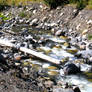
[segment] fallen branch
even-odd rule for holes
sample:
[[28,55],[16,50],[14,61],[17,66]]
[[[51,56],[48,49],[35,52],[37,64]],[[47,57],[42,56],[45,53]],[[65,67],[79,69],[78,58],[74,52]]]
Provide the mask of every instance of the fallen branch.
[[[39,52],[37,52],[33,50],[23,47],[20,47],[19,50],[28,54],[30,54],[38,58],[49,62],[54,64],[59,65],[60,63],[60,61],[59,60],[46,55]],[[14,43],[13,45],[9,40],[0,39],[0,45],[9,47],[14,48],[16,47]]]

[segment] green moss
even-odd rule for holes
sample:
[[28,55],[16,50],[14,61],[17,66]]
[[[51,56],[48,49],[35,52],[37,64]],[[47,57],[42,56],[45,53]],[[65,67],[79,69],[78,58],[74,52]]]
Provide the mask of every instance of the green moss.
[[92,34],[88,34],[88,40],[92,40]]
[[19,16],[23,18],[28,16],[27,15],[24,11],[23,11],[19,13]]

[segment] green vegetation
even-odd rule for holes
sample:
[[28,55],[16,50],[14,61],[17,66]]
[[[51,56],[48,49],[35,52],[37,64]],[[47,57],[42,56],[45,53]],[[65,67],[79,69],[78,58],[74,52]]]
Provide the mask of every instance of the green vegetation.
[[7,0],[0,0],[0,5],[7,5]]
[[13,1],[11,2],[14,7],[16,4],[15,0],[11,0]]
[[88,40],[92,40],[92,34],[88,34]]
[[6,16],[2,13],[0,13],[0,18],[4,21],[11,19],[10,18],[9,16]]
[[69,0],[70,5],[72,3],[77,5],[77,8],[82,9],[88,5],[88,1],[90,0]]
[[88,4],[88,8],[92,9],[92,0],[89,0]]
[[23,11],[19,13],[19,16],[23,18],[27,16],[27,14]]
[[44,0],[45,4],[51,7],[51,8],[55,8],[60,5],[62,5],[68,3],[68,0]]
[[49,7],[54,8],[58,6],[58,5],[71,4],[75,4],[76,5],[78,9],[82,9],[86,7],[87,5],[88,8],[92,8],[92,0],[44,0],[45,4],[51,6]]
[[71,4],[73,4],[77,6],[77,8],[82,9],[86,7],[91,8],[92,10],[92,0],[0,0],[0,8],[1,10],[3,6],[6,5],[19,5],[21,3],[23,5],[29,4],[29,2],[43,2],[51,8],[55,8],[60,5]]

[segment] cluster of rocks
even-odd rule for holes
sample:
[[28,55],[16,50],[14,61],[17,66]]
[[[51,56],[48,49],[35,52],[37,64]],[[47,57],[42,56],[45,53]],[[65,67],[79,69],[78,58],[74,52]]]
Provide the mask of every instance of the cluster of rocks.
[[[35,68],[39,67],[35,65],[33,68],[33,64],[30,63],[32,62],[23,61],[21,60],[29,59],[30,57],[30,55],[20,52],[18,50],[19,47],[25,47],[31,49],[35,49],[39,46],[43,45],[43,41],[45,44],[46,42],[45,38],[41,43],[41,40],[38,40],[33,36],[27,32],[22,31],[22,32],[19,33],[19,35],[17,34],[12,35],[9,33],[2,32],[0,39],[5,39],[6,41],[10,39],[10,42],[16,44],[16,49],[12,48],[2,47],[1,45],[0,52],[1,50],[0,56],[0,60],[3,62],[0,62],[0,68],[1,76],[3,73],[3,78],[1,77],[0,81],[1,89],[6,92],[6,87],[8,91],[17,90],[18,92],[22,91],[24,92],[28,90],[29,92],[33,91],[34,92],[45,92],[43,91],[52,92],[60,92],[58,91],[65,92],[76,92],[76,89],[79,92],[80,92],[80,90],[77,85],[69,85],[68,83],[64,83],[60,81],[57,83],[55,79],[52,79],[55,77],[51,77],[49,80],[47,76],[47,79],[45,78],[46,74],[44,75],[43,76],[42,72],[46,73],[46,70],[45,72],[41,66],[41,69],[37,70]],[[66,71],[66,74],[72,74],[79,73],[80,71],[80,69],[74,64],[68,64],[64,66],[64,71]],[[11,84],[9,86],[7,83],[7,82]],[[75,70],[73,73],[72,70],[75,69]],[[31,48],[30,46],[31,43]],[[25,36],[25,40],[24,38]],[[30,88],[29,86],[30,84]],[[11,87],[12,85],[12,89]],[[16,79],[17,78],[19,79]],[[9,81],[6,81],[7,80]]]
[[[15,28],[18,27],[18,24],[24,24],[26,26],[30,26],[30,28],[32,27],[36,28],[40,30],[41,29],[46,30],[50,30],[53,34],[57,36],[62,35],[66,35],[70,36],[71,40],[72,38],[72,43],[74,43],[75,45],[76,41],[79,45],[81,49],[85,49],[87,45],[88,47],[91,46],[86,39],[87,39],[88,34],[90,34],[92,33],[91,29],[92,31],[92,19],[91,21],[92,12],[91,10],[87,10],[85,9],[80,11],[77,9],[70,6],[60,7],[55,8],[57,9],[51,10],[49,8],[42,4],[37,4],[37,3],[35,4],[30,4],[29,6],[21,7],[17,8],[19,7],[10,8],[8,11],[4,11],[5,16],[10,16],[10,19],[5,21],[4,23],[1,23],[1,27],[0,27],[2,30],[6,30],[8,31],[13,29],[11,28]],[[23,16],[24,15],[26,16]]]
[[[15,44],[17,49],[11,48],[13,49],[4,48],[1,46],[0,60],[4,63],[0,62],[0,72],[5,72],[8,70],[13,69],[18,72],[16,76],[21,79],[23,79],[27,81],[28,85],[33,85],[33,90],[32,88],[28,86],[28,88],[24,90],[29,90],[29,92],[32,92],[35,87],[37,87],[37,90],[34,90],[34,92],[80,92],[79,88],[75,85],[69,85],[68,83],[62,84],[64,83],[57,83],[52,77],[51,80],[45,78],[41,79],[40,77],[43,77],[43,75],[41,75],[41,72],[44,72],[43,69],[38,71],[32,68],[34,66],[28,63],[30,62],[21,62],[21,59],[26,59],[30,57],[30,55],[18,51],[19,48],[21,47],[25,47],[31,49],[37,49],[37,47],[43,46],[48,42],[56,43],[48,39],[43,38],[45,37],[37,37],[38,34],[30,34],[29,30],[33,28],[37,29],[37,31],[43,30],[44,31],[43,33],[49,30],[54,36],[61,37],[68,37],[68,46],[65,47],[70,48],[73,46],[80,50],[78,52],[79,53],[75,54],[77,51],[76,50],[73,52],[69,51],[69,52],[74,53],[75,57],[77,57],[80,61],[74,61],[80,63],[82,63],[81,62],[81,58],[83,59],[83,63],[85,63],[91,65],[92,63],[92,44],[91,40],[90,43],[87,38],[87,33],[92,33],[91,31],[92,29],[92,19],[91,21],[92,11],[90,10],[84,10],[80,11],[77,9],[70,6],[60,7],[55,8],[57,9],[51,10],[49,8],[42,4],[36,4],[30,4],[29,6],[19,7],[12,7],[7,11],[3,11],[4,16],[9,17],[9,19],[7,20],[0,19],[0,29],[2,30],[0,33],[0,38],[3,39],[7,39],[11,42]],[[83,66],[77,66],[76,63],[72,62],[74,63],[67,63],[63,66],[63,70],[65,75],[80,73],[83,70],[79,67]],[[12,31],[13,29],[14,27],[16,30],[13,31],[17,31],[17,29],[21,30],[22,31],[17,33]],[[29,69],[32,69],[30,75],[29,74]],[[88,70],[92,72],[92,67]],[[3,83],[1,82],[0,81],[1,84],[0,85]],[[33,81],[33,84],[29,84],[32,83]],[[23,27],[25,28],[20,28]]]

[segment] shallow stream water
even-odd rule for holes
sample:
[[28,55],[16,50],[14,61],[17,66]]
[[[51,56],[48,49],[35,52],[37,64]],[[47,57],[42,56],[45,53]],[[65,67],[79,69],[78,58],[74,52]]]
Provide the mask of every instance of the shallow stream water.
[[[17,33],[20,29],[21,31],[21,28],[26,27],[29,29],[30,34],[35,34],[38,38],[41,37],[45,37],[43,38],[48,39],[46,43],[40,47],[37,48],[37,52],[38,51],[49,56],[57,59],[63,62],[63,63],[68,61],[69,60],[71,62],[73,62],[79,59],[76,56],[75,58],[75,53],[78,53],[79,51],[76,47],[72,46],[70,47],[72,48],[68,48],[69,43],[68,41],[68,37],[62,37],[64,36],[59,37],[53,36],[54,35],[50,34],[50,31],[43,31],[35,30],[31,30],[31,28],[25,25],[20,27],[14,28],[13,27],[13,31],[17,31]],[[54,76],[57,76],[55,75],[59,74],[59,79],[57,79],[65,82],[70,82],[68,83],[78,85],[81,90],[81,92],[92,92],[92,71],[91,73],[87,73],[87,77],[85,72],[85,75],[81,74],[75,75],[63,76],[62,78],[62,73],[61,69],[55,68],[56,66],[55,67],[50,64],[51,63],[40,62],[37,60],[32,60],[32,63],[36,65],[42,65],[43,69],[46,69],[47,67],[48,74],[50,74]],[[86,70],[84,69],[87,68],[91,66],[91,65],[84,64],[84,68],[82,65],[81,68],[82,66],[82,70]],[[55,71],[56,72],[51,72],[51,71]]]

